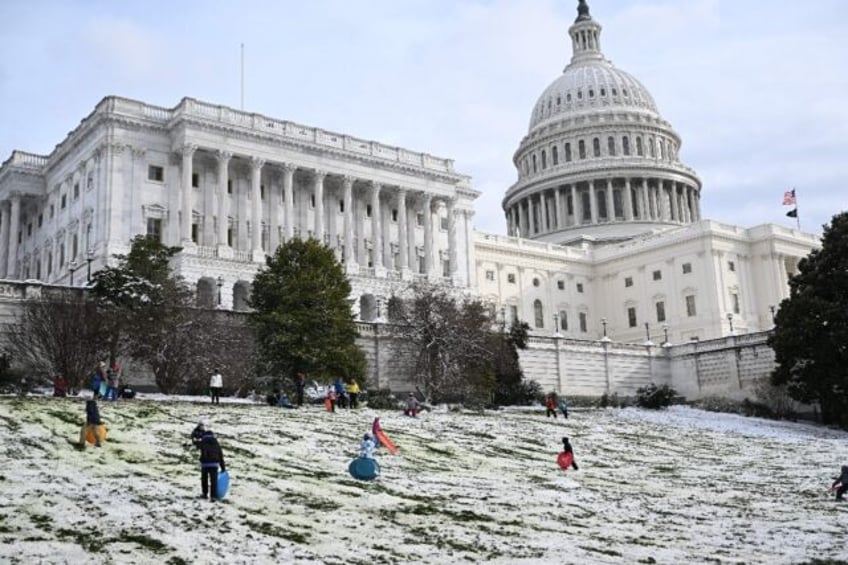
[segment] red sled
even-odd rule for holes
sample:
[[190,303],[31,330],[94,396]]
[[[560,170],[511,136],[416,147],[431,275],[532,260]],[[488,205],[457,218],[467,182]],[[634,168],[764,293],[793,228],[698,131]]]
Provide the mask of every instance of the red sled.
[[560,452],[557,458],[557,463],[564,471],[568,469],[572,464],[574,459],[573,453],[569,452]]

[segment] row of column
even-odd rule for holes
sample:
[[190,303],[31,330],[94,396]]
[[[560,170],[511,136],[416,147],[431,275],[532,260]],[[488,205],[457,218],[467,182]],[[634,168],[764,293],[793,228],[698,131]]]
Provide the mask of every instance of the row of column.
[[[430,193],[417,193],[410,207],[409,191],[401,187],[387,187],[376,181],[364,180],[370,188],[367,200],[354,197],[354,183],[358,180],[350,176],[342,176],[343,220],[340,255],[346,265],[367,265],[368,247],[365,236],[370,235],[371,265],[378,270],[394,268],[393,259],[396,251],[398,270],[419,271],[415,232],[416,216],[419,211],[424,214],[423,229],[423,270],[428,275],[434,272],[436,266],[434,258],[433,208],[437,200],[444,200],[447,205],[449,274],[453,275],[457,269],[456,250],[455,200],[451,198],[434,198]],[[274,169],[282,172],[283,207],[281,215],[274,199],[274,182],[268,184],[268,201],[272,208],[265,214],[261,192],[263,168],[270,165],[258,157],[250,157],[251,230],[250,249],[257,261],[265,257],[262,233],[263,218],[269,218],[269,254],[279,245],[279,233],[282,226],[284,241],[300,235],[296,231],[294,174],[299,167],[291,163],[273,163]],[[185,212],[181,215],[180,238],[184,247],[192,245],[192,181],[195,153],[198,146],[188,145],[182,148],[181,208]],[[216,154],[218,175],[218,247],[228,248],[228,233],[231,201],[227,189],[229,178],[229,165],[234,156],[230,151],[218,150]],[[312,175],[311,195],[315,202],[311,236],[323,242],[335,234],[337,228],[334,220],[325,225],[325,182],[328,172],[308,168]],[[391,241],[387,218],[392,214],[391,208],[386,208],[386,200],[394,200],[397,206],[397,241]],[[370,231],[366,233],[366,208],[370,204]]]
[[583,225],[593,225],[621,220],[628,222],[636,220],[643,221],[675,222],[685,224],[700,220],[699,199],[697,188],[684,183],[659,179],[636,179],[624,178],[623,184],[614,184],[612,179],[591,180],[539,191],[516,202],[507,209],[507,218],[509,233],[527,237],[542,233]]

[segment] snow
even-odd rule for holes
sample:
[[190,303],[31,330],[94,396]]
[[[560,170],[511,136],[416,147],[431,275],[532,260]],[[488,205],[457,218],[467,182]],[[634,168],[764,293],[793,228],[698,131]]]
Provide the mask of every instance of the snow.
[[[848,464],[845,432],[804,423],[778,422],[678,407],[658,412],[629,409],[573,411],[569,419],[546,419],[543,411],[511,410],[478,414],[435,409],[412,419],[395,412],[364,409],[327,413],[320,405],[288,410],[229,398],[212,407],[205,398],[143,395],[137,400],[98,404],[110,432],[103,448],[75,449],[85,412],[83,398],[0,397],[0,563],[457,563],[799,563],[817,558],[847,560],[846,503],[835,503],[828,487],[842,464]],[[224,450],[232,482],[226,501],[214,504],[201,499],[196,452],[188,445],[190,432],[200,418],[208,419]],[[400,450],[396,457],[377,450],[382,476],[374,482],[355,481],[346,471],[375,415]],[[564,472],[555,465],[562,438],[569,435],[580,470]]]

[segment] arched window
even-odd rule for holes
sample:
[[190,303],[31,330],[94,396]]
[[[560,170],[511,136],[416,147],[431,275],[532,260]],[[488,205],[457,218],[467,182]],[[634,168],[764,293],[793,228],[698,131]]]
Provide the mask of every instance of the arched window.
[[609,136],[608,139],[608,153],[611,157],[616,155],[615,141],[613,136]]
[[537,161],[536,156],[534,153],[532,156],[532,163],[533,173],[536,173],[537,171]]
[[570,93],[567,93],[566,98],[566,102],[569,103],[572,101],[572,98]]
[[546,169],[547,165],[546,151],[542,149],[541,154],[541,167],[543,170]]
[[566,162],[570,162],[572,160],[572,156],[571,147],[570,143],[565,143],[565,160]]
[[658,148],[658,158],[663,160],[664,156],[664,143],[663,141],[658,139],[657,150]]
[[579,140],[578,144],[579,156],[580,159],[585,159],[586,157],[586,151],[585,144],[584,140]]
[[552,165],[554,166],[558,165],[558,148],[559,147],[555,146],[552,149]]
[[593,141],[593,153],[594,157],[599,157],[601,156],[600,143],[599,138],[594,138]]
[[630,146],[629,137],[623,135],[622,140],[622,149],[623,155],[628,156],[630,155]]
[[544,328],[544,319],[542,303],[539,299],[534,301],[534,308],[535,328]]
[[644,154],[643,149],[643,145],[641,136],[636,137],[636,151],[638,156],[643,156]]
[[650,157],[653,158],[655,157],[654,139],[652,138],[648,138],[648,144]]
[[564,331],[568,331],[568,322],[567,311],[563,310],[560,310],[559,315],[559,319],[560,329]]

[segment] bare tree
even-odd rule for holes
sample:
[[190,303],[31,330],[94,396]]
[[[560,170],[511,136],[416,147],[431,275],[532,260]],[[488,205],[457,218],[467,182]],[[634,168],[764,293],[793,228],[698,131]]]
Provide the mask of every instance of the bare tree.
[[434,401],[487,402],[491,397],[495,381],[493,340],[491,332],[492,322],[482,302],[468,299],[459,300],[442,291],[429,286],[414,287],[414,297],[405,301],[395,297],[389,303],[389,320],[396,324],[397,333],[413,344],[416,351],[415,382],[423,391],[426,396]]
[[13,323],[7,325],[5,329],[9,343],[9,351],[12,365],[22,368],[31,375],[47,377],[59,373],[64,375],[70,387],[78,390],[86,385],[87,377],[95,365],[108,351],[108,337],[103,329],[103,319],[95,304],[83,293],[77,290],[44,287],[41,298],[24,301],[20,312]]

